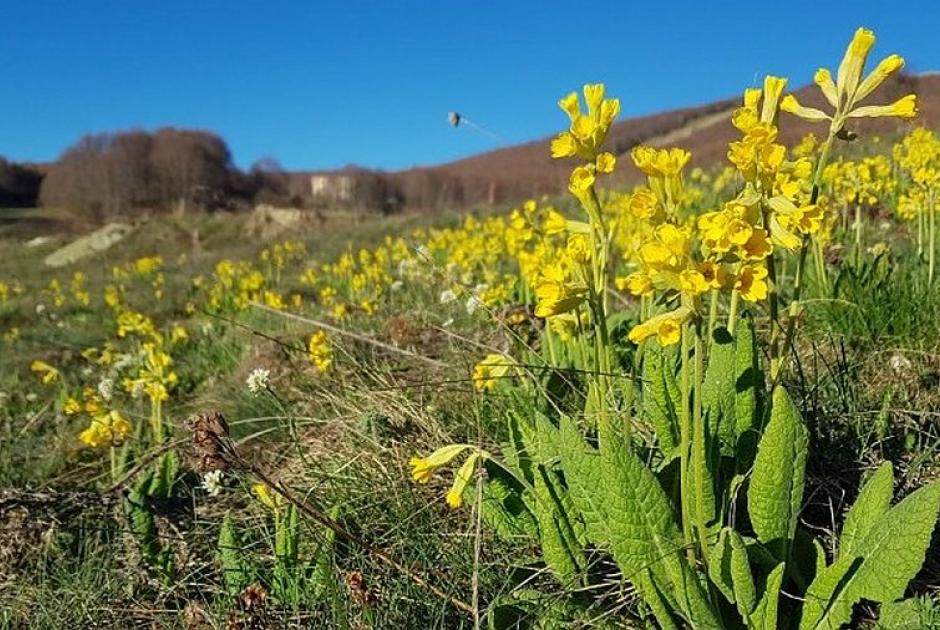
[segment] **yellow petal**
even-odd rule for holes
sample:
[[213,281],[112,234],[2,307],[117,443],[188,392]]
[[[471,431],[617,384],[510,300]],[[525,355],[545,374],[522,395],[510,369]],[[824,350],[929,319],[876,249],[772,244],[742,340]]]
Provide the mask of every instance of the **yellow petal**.
[[834,107],[838,107],[838,95],[836,87],[829,70],[825,68],[819,68],[814,76],[814,81],[820,88],[827,101]]
[[873,106],[862,106],[852,111],[848,116],[853,118],[894,116],[902,118],[914,118],[917,114],[916,95],[910,94],[889,105]]
[[763,123],[773,123],[776,116],[779,100],[783,90],[787,84],[787,79],[769,75],[765,78],[764,87],[764,95],[760,119]]
[[447,493],[446,500],[449,506],[454,509],[459,508],[462,504],[462,496],[464,491],[475,471],[478,463],[482,458],[482,454],[478,451],[470,455],[456,472],[451,489]]
[[788,94],[782,101],[780,105],[781,110],[809,121],[816,122],[826,120],[830,120],[829,116],[820,110],[800,105],[796,98],[792,94]]
[[862,81],[857,90],[855,96],[855,102],[859,102],[874,91],[879,86],[891,75],[903,68],[905,62],[903,58],[897,54],[893,54],[881,61],[875,69]]
[[838,93],[842,98],[853,99],[861,77],[868,54],[875,41],[875,36],[869,29],[859,28],[854,35],[852,40],[847,48],[843,59],[838,69],[836,83]]

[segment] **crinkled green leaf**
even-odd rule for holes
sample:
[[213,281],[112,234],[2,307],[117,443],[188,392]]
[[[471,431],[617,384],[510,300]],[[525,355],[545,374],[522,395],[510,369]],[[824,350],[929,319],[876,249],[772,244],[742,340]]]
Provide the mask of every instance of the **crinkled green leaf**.
[[843,554],[835,564],[819,574],[807,592],[807,600],[801,621],[801,628],[824,629],[837,628],[850,619],[853,605],[863,599],[881,603],[894,601],[902,596],[908,584],[922,566],[940,508],[940,482],[934,482],[907,497],[880,517],[856,547],[856,555]]
[[720,327],[713,332],[708,361],[702,388],[702,406],[710,444],[714,448],[709,457],[715,458],[720,454],[733,456],[736,439],[736,383],[737,379],[736,360],[736,347],[735,340],[726,328]]
[[717,627],[718,623],[698,580],[681,556],[684,545],[671,504],[652,472],[622,440],[610,440],[611,446],[599,452],[587,445],[577,427],[571,419],[562,416],[558,444],[572,499],[584,519],[588,537],[599,546],[608,548],[626,578],[630,580],[641,571],[648,570],[657,584],[664,588],[671,584],[672,592],[664,591],[663,595],[671,604],[675,602],[687,617],[693,618],[699,628]]
[[571,522],[575,514],[570,514],[563,497],[566,491],[552,479],[555,473],[540,465],[536,469],[533,498],[529,505],[536,518],[539,529],[539,540],[544,560],[562,584],[572,586],[585,568],[585,559],[582,551],[583,547]]
[[836,630],[850,620],[853,603],[847,596],[849,586],[862,564],[862,558],[843,557],[833,564],[819,572],[804,595],[804,602],[801,614],[800,629],[817,629]]
[[488,460],[484,465],[486,470],[486,482],[483,487],[481,508],[483,521],[503,540],[512,540],[521,538],[536,538],[538,529],[534,517],[527,506],[524,487],[504,470]]
[[655,429],[660,448],[667,455],[676,449],[679,443],[678,413],[680,394],[676,378],[676,350],[670,346],[665,348],[655,343],[649,343],[644,346],[643,355],[643,379],[642,394],[644,419]]
[[735,331],[735,429],[738,439],[748,431],[753,431],[759,429],[758,394],[763,389],[764,379],[759,367],[756,335],[754,328],[753,317],[745,316],[740,319]]
[[769,575],[762,595],[749,619],[748,627],[752,630],[778,630],[777,622],[779,598],[784,576],[785,564],[780,562]]
[[742,617],[747,618],[756,606],[756,590],[745,543],[739,534],[730,528],[728,536],[731,547],[731,562],[730,566],[734,593],[734,600]]
[[217,547],[218,559],[222,567],[224,584],[229,595],[236,596],[247,586],[251,583],[252,575],[247,562],[242,552],[240,538],[232,520],[231,512],[227,510],[221,525]]
[[859,545],[868,533],[873,525],[889,510],[893,493],[893,469],[891,463],[886,460],[869,479],[862,488],[855,502],[848,512],[839,541],[840,555],[855,555]]
[[748,493],[748,509],[753,527],[758,539],[770,549],[779,560],[786,561],[795,531],[803,497],[805,468],[808,450],[808,432],[804,426],[799,412],[782,386],[777,386],[773,393],[773,404],[770,420],[760,440]]

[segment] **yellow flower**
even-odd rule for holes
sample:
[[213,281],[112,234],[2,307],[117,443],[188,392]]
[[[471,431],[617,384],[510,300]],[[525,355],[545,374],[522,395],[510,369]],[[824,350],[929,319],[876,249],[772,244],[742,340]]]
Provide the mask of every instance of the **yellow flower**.
[[93,416],[92,421],[88,428],[79,434],[80,441],[93,449],[103,445],[116,446],[120,445],[131,431],[131,427],[129,423],[119,412],[112,410],[99,415]]
[[426,458],[412,457],[409,462],[412,469],[412,477],[415,482],[422,484],[427,484],[431,479],[434,473],[441,468],[447,465],[465,450],[472,447],[467,444],[451,444],[438,449]]
[[586,166],[578,166],[571,172],[569,183],[569,189],[574,195],[579,197],[588,191],[595,183],[594,165],[588,165]]
[[279,493],[272,492],[266,484],[259,482],[252,485],[252,491],[261,503],[267,508],[273,512],[277,511],[283,504],[284,500]]
[[500,380],[507,378],[510,374],[515,364],[511,359],[501,354],[494,353],[488,355],[475,365],[473,369],[472,380],[475,387],[478,391],[489,391],[494,389]]
[[686,269],[679,274],[679,283],[680,291],[691,296],[696,296],[708,291],[710,287],[703,274],[696,270]]
[[768,273],[766,268],[762,266],[745,265],[741,268],[737,275],[735,286],[742,298],[750,302],[756,302],[767,298],[768,291],[768,285],[766,279]]
[[908,95],[889,105],[867,106],[857,107],[859,103],[876,90],[888,77],[897,72],[904,66],[904,59],[898,55],[890,55],[880,62],[872,72],[862,80],[862,76],[868,55],[875,41],[874,35],[870,30],[859,28],[851,41],[839,66],[835,84],[828,69],[819,69],[813,78],[834,110],[831,115],[815,108],[802,106],[792,94],[785,97],[781,103],[782,110],[810,121],[829,120],[831,133],[841,132],[847,118],[893,116],[903,118],[913,118],[917,112],[915,94]]
[[332,348],[330,344],[329,339],[325,331],[319,330],[310,335],[308,342],[308,357],[319,373],[324,373],[329,370],[332,364]]
[[611,152],[602,152],[597,157],[595,163],[596,171],[602,173],[610,173],[614,170],[616,162],[616,158]]
[[75,415],[81,412],[83,406],[75,399],[70,397],[66,401],[63,407],[63,413],[68,416]]
[[474,451],[464,462],[456,472],[452,486],[446,496],[446,503],[453,509],[458,509],[462,504],[462,496],[466,487],[471,479],[476,469],[477,465],[485,459],[485,454],[480,451]]
[[578,149],[578,142],[571,133],[566,131],[561,133],[551,141],[551,154],[553,158],[564,158],[576,156]]
[[59,376],[59,371],[52,366],[40,360],[35,360],[30,364],[30,369],[41,378],[41,382],[44,384],[49,384],[55,382]]
[[648,274],[642,271],[638,271],[631,274],[625,278],[619,278],[615,281],[619,290],[627,289],[633,295],[637,296],[646,295],[652,292],[654,287],[652,280]]
[[636,345],[655,334],[661,346],[666,346],[674,344],[680,340],[682,325],[692,316],[692,309],[684,306],[672,311],[655,316],[633,327],[628,335],[628,339]]
[[549,209],[547,212],[543,222],[543,230],[548,235],[564,233],[567,229],[567,219],[560,213],[553,209]]

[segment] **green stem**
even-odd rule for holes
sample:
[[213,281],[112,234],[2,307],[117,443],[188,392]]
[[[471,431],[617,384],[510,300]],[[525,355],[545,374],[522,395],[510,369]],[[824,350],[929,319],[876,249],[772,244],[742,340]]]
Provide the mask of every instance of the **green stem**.
[[736,327],[737,315],[738,307],[740,298],[737,289],[733,289],[731,294],[727,324],[728,331],[733,335]]
[[709,311],[707,327],[705,332],[710,340],[716,324],[718,309],[719,290],[713,289],[710,295]]
[[861,204],[856,201],[855,208],[855,221],[854,225],[855,237],[855,267],[857,273],[861,270],[862,258],[862,223]]
[[[806,254],[810,240],[810,236],[804,236],[800,250],[794,282],[793,296],[788,309],[788,319],[783,344],[785,350],[792,346],[796,321],[798,316]],[[810,205],[817,203],[819,195],[822,176],[834,139],[834,132],[831,131],[823,145],[814,173],[810,201]],[[775,348],[773,330],[776,320],[776,288],[771,287],[771,324],[772,328],[771,339],[771,370],[772,380],[776,381],[781,368],[780,352],[779,346]],[[768,259],[768,274],[775,283],[771,269],[773,253]]]
[[928,256],[928,286],[932,286],[935,273],[936,241],[936,215],[934,198],[932,189],[928,196],[928,204],[927,209],[929,213],[928,220],[929,221],[928,228],[928,245],[929,249]]
[[705,472],[706,458],[705,429],[703,421],[702,404],[703,374],[703,348],[701,324],[696,322],[695,327],[694,354],[693,423],[693,446],[694,454],[692,459],[695,488],[697,529],[701,553],[704,563],[708,565],[709,553],[707,539],[707,524],[705,508]]
[[683,325],[681,333],[681,362],[680,385],[681,392],[680,409],[680,496],[683,534],[689,562],[694,567],[696,555],[694,548],[692,527],[693,523],[692,510],[689,504],[689,477],[690,469],[689,465],[691,437],[691,423],[689,406],[690,398],[689,334],[688,325]]

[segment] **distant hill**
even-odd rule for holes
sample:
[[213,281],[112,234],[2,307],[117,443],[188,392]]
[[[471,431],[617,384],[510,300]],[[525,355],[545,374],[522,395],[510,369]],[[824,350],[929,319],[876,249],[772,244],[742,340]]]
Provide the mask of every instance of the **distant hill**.
[[[565,190],[572,163],[567,160],[555,160],[550,157],[550,136],[531,142],[498,149],[449,163],[394,172],[378,173],[390,195],[399,195],[396,203],[415,209],[433,209],[443,207],[462,207],[480,204],[512,202],[545,194],[556,194]],[[707,167],[726,164],[727,144],[740,135],[730,122],[730,114],[742,102],[739,96],[711,103],[623,120],[614,124],[608,136],[607,147],[622,159],[614,177],[620,183],[627,184],[641,180],[641,176],[629,160],[629,151],[639,143],[657,146],[681,146],[692,151],[692,165]],[[920,116],[911,122],[888,119],[854,121],[854,129],[866,135],[891,134],[919,125],[940,126],[940,73],[924,73],[919,75],[903,75],[892,78],[875,93],[872,103],[889,103],[910,92],[918,93]],[[780,139],[790,146],[811,131],[820,136],[828,131],[823,123],[814,125],[783,113]],[[795,91],[801,103],[828,111],[828,105],[814,84]],[[348,177],[352,171],[347,169],[335,175]],[[318,177],[330,178],[330,172],[319,172]]]

